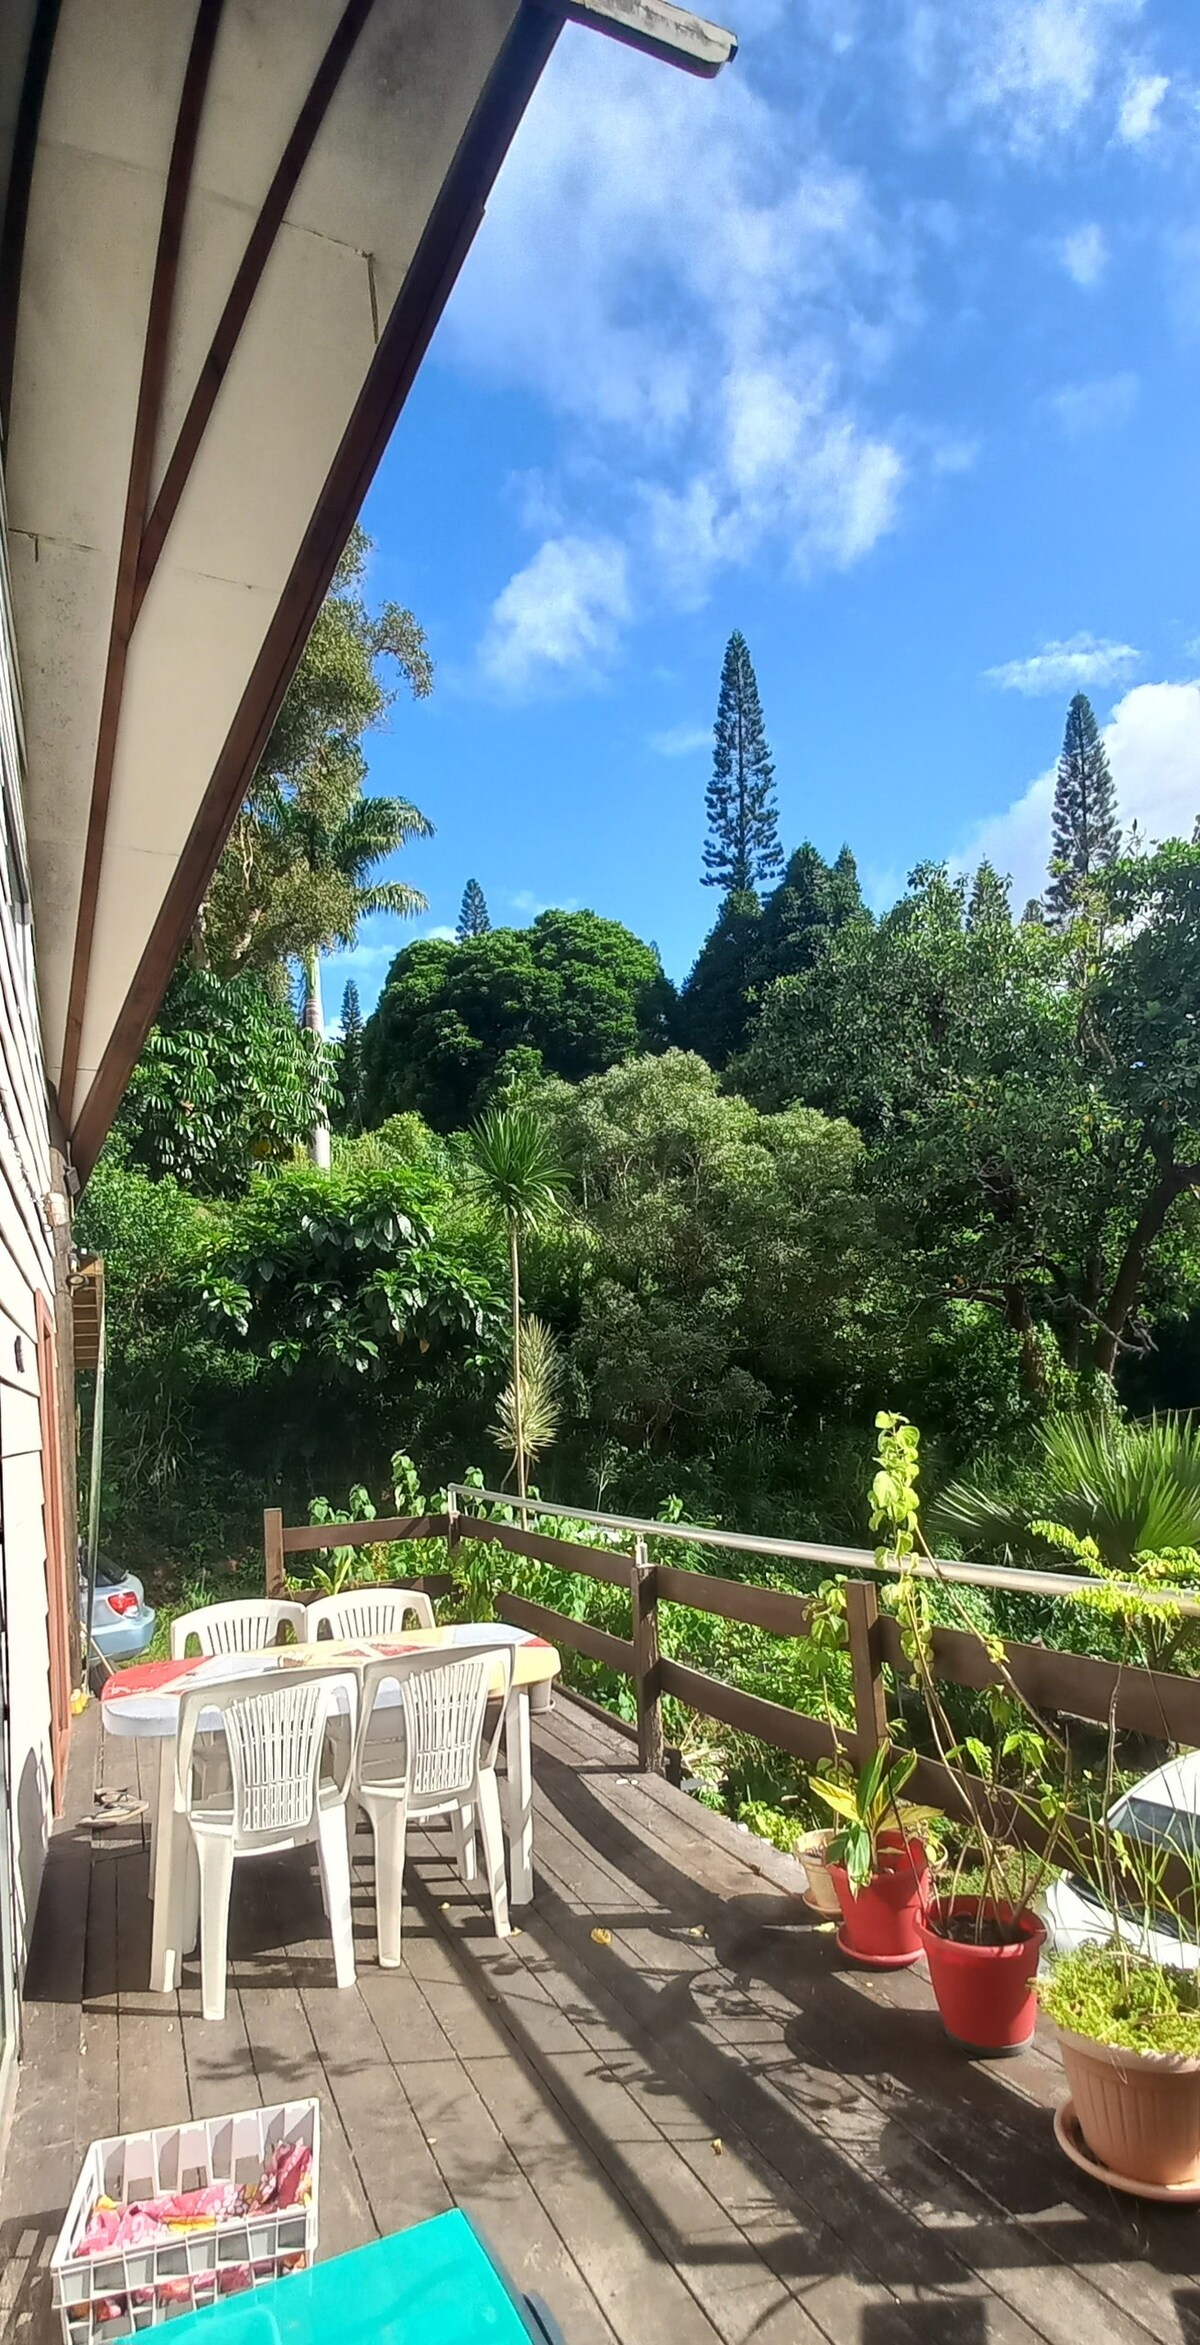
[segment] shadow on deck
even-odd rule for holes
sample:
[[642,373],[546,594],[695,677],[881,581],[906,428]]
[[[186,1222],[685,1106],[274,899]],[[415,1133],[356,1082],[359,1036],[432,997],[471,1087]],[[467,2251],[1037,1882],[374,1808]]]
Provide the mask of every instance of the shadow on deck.
[[[66,1817],[46,1874],[26,2007],[26,2058],[0,2206],[0,2336],[43,2345],[54,2337],[46,2264],[85,2145],[96,2136],[313,2092],[322,2102],[321,2251],[329,2256],[460,2203],[475,2217],[519,2284],[544,2296],[575,2345],[1085,2345],[1200,2345],[1200,2234],[1194,2214],[1138,2206],[1087,2182],[1056,2151],[1049,2116],[1064,2087],[1049,2035],[1018,2062],[989,2066],[954,2052],[942,2034],[922,1971],[880,1977],[852,1969],[798,1901],[796,1868],[663,1783],[632,1773],[630,1744],[582,1708],[563,1700],[535,1729],[537,1899],[505,1944],[458,1882],[439,1839],[417,1838],[409,1865],[404,1968],[384,1974],[374,1961],[369,1840],[360,1837],[355,1890],[360,1969],[355,1992],[334,1989],[315,1876],[299,1857],[242,1868],[235,1885],[228,2016],[220,2026],[201,2022],[194,1964],[178,1996],[148,1995],[147,1854],[140,1825],[93,1841]],[[76,1730],[70,1798],[85,1810],[97,1754],[94,1710]],[[104,1744],[106,1779],[138,1765],[137,1742]]]

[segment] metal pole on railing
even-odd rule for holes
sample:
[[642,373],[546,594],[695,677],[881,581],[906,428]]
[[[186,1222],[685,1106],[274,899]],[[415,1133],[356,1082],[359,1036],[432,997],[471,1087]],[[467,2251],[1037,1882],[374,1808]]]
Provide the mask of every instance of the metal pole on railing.
[[661,1700],[657,1572],[650,1560],[646,1540],[637,1538],[630,1570],[634,1683],[640,1768],[646,1772],[663,1773],[665,1761]]

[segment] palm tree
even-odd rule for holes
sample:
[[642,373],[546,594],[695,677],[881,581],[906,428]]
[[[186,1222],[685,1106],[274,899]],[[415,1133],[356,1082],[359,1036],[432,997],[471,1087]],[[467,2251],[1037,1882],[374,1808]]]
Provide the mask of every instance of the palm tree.
[[[428,909],[426,897],[403,881],[375,881],[370,876],[378,863],[414,838],[431,837],[433,827],[421,812],[405,799],[361,795],[329,822],[318,808],[297,798],[282,802],[276,811],[276,833],[298,890],[309,894],[315,919],[323,920],[322,932],[308,943],[301,957],[304,981],[303,1027],[321,1040],[325,1033],[320,971],[320,953],[335,947],[352,951],[362,919],[381,910],[403,919]],[[315,1165],[327,1170],[330,1160],[330,1135],[327,1122],[313,1129],[311,1151]]]
[[1040,1430],[1036,1488],[1031,1500],[1018,1504],[980,1486],[959,1482],[945,1489],[931,1513],[932,1528],[969,1544],[1015,1551],[1053,1544],[1032,1527],[1043,1523],[1059,1527],[1077,1541],[1091,1540],[1106,1571],[1123,1580],[1136,1576],[1139,1558],[1200,1548],[1200,1430],[1189,1419],[1168,1413],[1135,1423],[1116,1416],[1072,1413],[1048,1420]]
[[468,1170],[470,1183],[490,1222],[506,1239],[509,1259],[512,1341],[511,1403],[512,1437],[523,1518],[526,1504],[528,1447],[525,1423],[526,1381],[522,1372],[520,1239],[544,1227],[560,1207],[567,1189],[567,1175],[555,1157],[549,1132],[536,1112],[527,1106],[511,1105],[489,1109],[468,1135]]

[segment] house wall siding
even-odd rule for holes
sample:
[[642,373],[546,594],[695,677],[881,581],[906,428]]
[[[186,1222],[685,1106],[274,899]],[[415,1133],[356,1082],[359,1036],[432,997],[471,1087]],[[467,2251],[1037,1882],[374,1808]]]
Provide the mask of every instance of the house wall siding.
[[[50,1826],[53,1784],[45,1516],[37,1337],[38,1296],[55,1317],[55,1249],[46,1204],[52,1188],[51,1141],[36,985],[24,827],[21,704],[3,530],[0,526],[0,1630],[3,1640],[5,1843],[0,1890],[8,1909],[3,1953],[10,1999],[22,1972]],[[56,1410],[59,1396],[48,1394],[45,1403]]]

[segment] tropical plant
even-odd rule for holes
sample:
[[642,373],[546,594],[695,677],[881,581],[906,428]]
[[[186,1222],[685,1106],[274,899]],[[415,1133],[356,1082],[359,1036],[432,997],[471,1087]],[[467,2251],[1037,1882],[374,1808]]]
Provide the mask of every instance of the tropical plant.
[[567,1176],[555,1154],[546,1124],[531,1108],[515,1105],[495,1108],[486,1113],[469,1136],[467,1167],[471,1186],[489,1221],[506,1239],[509,1265],[511,1324],[511,1418],[519,1498],[524,1512],[529,1455],[525,1425],[525,1383],[522,1360],[521,1239],[545,1227],[559,1210],[567,1188]]
[[895,1833],[905,1840],[922,1836],[942,1818],[934,1807],[905,1801],[902,1795],[917,1766],[917,1753],[882,1741],[864,1766],[857,1774],[847,1769],[832,1776],[813,1773],[808,1784],[814,1796],[842,1822],[826,1853],[831,1863],[844,1866],[852,1889],[860,1892],[878,1872],[881,1836]]
[[300,1034],[290,1011],[254,973],[227,980],[183,965],[172,978],[158,1018],[135,1068],[118,1119],[116,1140],[127,1161],[157,1178],[176,1178],[202,1195],[237,1195],[263,1165],[292,1158],[336,1095],[334,1056],[318,1038]]
[[526,1316],[521,1332],[521,1389],[519,1410],[515,1380],[512,1376],[497,1400],[498,1421],[491,1436],[512,1459],[515,1466],[522,1453],[529,1468],[535,1465],[554,1444],[561,1426],[563,1365],[555,1337],[545,1322],[535,1315]]
[[1036,1458],[1030,1497],[1016,1502],[998,1489],[960,1479],[942,1491],[931,1513],[932,1528],[972,1546],[1024,1558],[1041,1550],[1061,1551],[1057,1529],[1096,1547],[1099,1566],[1115,1578],[1134,1579],[1143,1557],[1188,1553],[1200,1575],[1200,1429],[1191,1419],[1169,1412],[1136,1423],[1109,1408],[1090,1414],[1071,1412],[1050,1418],[1035,1433]]

